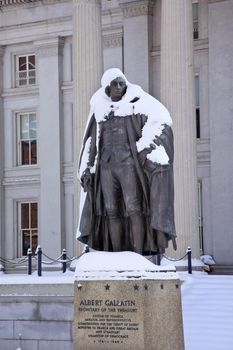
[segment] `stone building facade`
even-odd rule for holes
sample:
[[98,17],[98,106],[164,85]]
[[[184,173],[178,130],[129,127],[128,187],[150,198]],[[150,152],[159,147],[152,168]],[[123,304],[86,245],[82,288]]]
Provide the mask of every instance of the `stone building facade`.
[[34,249],[39,243],[48,256],[57,257],[65,247],[71,257],[78,253],[75,233],[78,220],[78,186],[76,178],[77,161],[83,130],[88,112],[88,103],[90,96],[99,86],[102,71],[111,67],[118,67],[124,71],[129,81],[137,83],[150,93],[167,105],[173,117],[174,125],[176,158],[175,163],[176,217],[179,251],[175,254],[169,250],[169,255],[183,256],[187,247],[191,246],[196,257],[201,253],[213,255],[218,265],[232,266],[233,230],[233,193],[232,120],[233,22],[233,0],[202,0],[191,2],[184,0],[57,0],[1,0],[0,5],[0,217],[0,257],[15,258],[24,256],[29,246]]

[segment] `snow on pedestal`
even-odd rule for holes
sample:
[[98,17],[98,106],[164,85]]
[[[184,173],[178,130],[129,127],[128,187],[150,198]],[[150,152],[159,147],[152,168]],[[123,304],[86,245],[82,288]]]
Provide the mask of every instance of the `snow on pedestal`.
[[91,279],[95,280],[100,279],[113,279],[118,280],[131,278],[148,279],[177,279],[179,278],[176,272],[176,268],[172,265],[159,266],[154,264],[139,254],[132,252],[124,251],[126,252],[93,252],[82,255],[78,260],[75,271],[75,279],[82,280]]
[[182,315],[180,288],[180,281],[174,266],[156,266],[141,255],[131,252],[93,252],[85,254],[78,260],[75,272],[74,297],[74,326],[73,330],[74,350],[95,349],[127,349],[142,350],[146,349],[155,350],[184,350]]

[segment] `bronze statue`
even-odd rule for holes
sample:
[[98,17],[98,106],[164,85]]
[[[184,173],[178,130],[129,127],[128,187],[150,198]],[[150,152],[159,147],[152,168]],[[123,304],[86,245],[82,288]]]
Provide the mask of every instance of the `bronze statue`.
[[90,103],[91,109],[84,137],[79,164],[79,176],[83,191],[82,196],[78,240],[97,250],[112,251],[121,251],[130,250],[142,254],[162,254],[168,246],[168,241],[172,240],[174,249],[176,249],[174,217],[173,153],[173,136],[171,127],[172,123],[170,116],[166,108],[157,100],[145,92],[137,85],[130,83],[119,69],[114,68],[106,71],[103,76],[101,82],[102,87],[93,95]]

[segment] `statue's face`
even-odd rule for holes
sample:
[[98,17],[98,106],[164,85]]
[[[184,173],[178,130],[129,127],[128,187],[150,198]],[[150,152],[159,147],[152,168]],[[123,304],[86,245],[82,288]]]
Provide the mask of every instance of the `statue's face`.
[[125,94],[126,90],[126,83],[124,79],[120,77],[117,77],[117,78],[111,81],[109,89],[109,93],[112,100],[113,101],[117,101],[121,100],[122,96]]

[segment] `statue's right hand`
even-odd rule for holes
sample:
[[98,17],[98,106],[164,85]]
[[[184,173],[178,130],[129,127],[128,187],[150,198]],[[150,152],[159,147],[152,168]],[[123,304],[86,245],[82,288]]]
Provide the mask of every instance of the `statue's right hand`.
[[148,149],[143,149],[145,150],[140,151],[138,155],[139,163],[143,166],[146,160],[147,155],[148,153]]
[[81,185],[83,188],[85,193],[86,192],[90,189],[91,184],[92,176],[90,172],[90,170],[88,167],[83,173],[81,177]]

